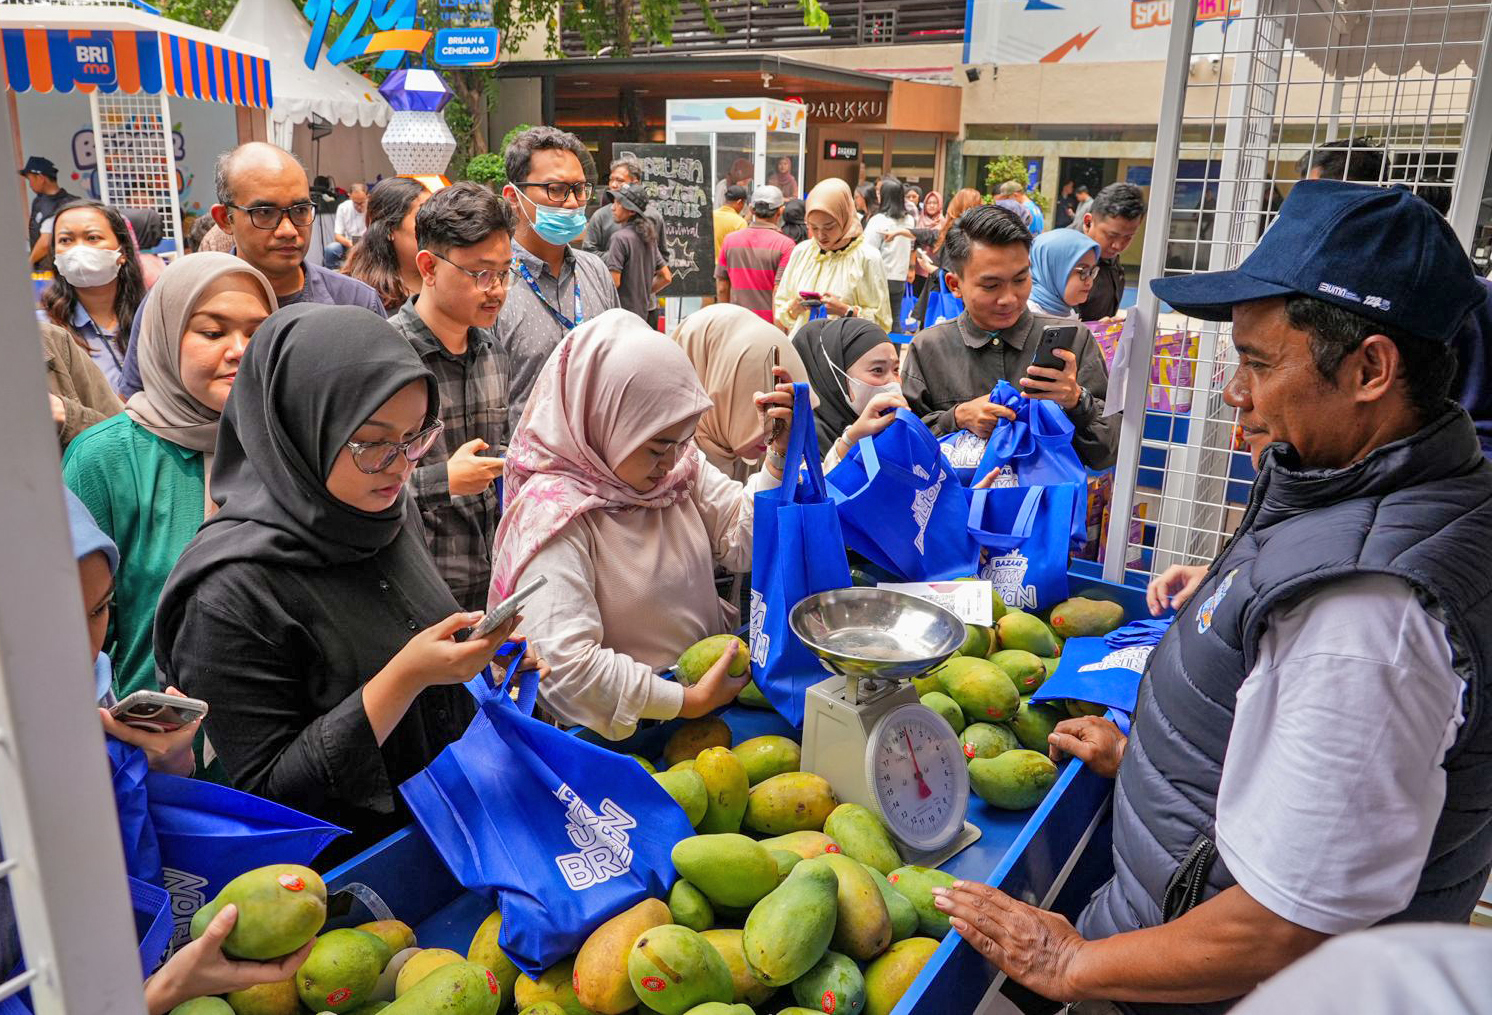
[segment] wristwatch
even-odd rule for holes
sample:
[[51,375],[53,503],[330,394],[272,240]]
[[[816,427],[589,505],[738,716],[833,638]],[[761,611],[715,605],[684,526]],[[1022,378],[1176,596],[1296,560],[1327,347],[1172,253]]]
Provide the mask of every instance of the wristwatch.
[[1068,411],[1069,416],[1084,421],[1090,420],[1096,410],[1093,397],[1087,388],[1080,386],[1080,394],[1077,402],[1072,409]]

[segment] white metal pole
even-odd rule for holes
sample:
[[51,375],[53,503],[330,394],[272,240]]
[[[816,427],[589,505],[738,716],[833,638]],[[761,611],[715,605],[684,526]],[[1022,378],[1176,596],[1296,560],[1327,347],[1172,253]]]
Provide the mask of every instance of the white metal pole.
[[110,204],[110,198],[106,166],[107,162],[101,113],[97,90],[88,93],[89,106],[93,133],[95,157],[95,171],[100,203]]
[[1123,582],[1148,397],[1148,385],[1160,302],[1149,289],[1149,280],[1163,276],[1174,198],[1185,97],[1199,0],[1183,0],[1174,5],[1153,165],[1149,223],[1142,248],[1138,300],[1130,314],[1136,316],[1131,340],[1124,349],[1128,373],[1103,578],[1113,582]]
[[[5,480],[0,485],[0,761],[0,837],[14,868],[9,877],[24,952],[36,976],[31,986],[36,1015],[138,1015],[144,1011],[140,966],[107,758],[96,703],[83,606],[61,489],[57,435],[47,404],[45,374],[35,323],[29,312],[10,315],[7,367],[0,371],[0,430],[6,434],[9,453]],[[25,254],[13,244],[0,248],[0,300],[15,308],[33,303]],[[0,235],[23,235],[24,213],[15,198],[0,198]],[[14,160],[8,109],[0,107],[0,165]]]
[[167,226],[175,243],[178,254],[184,253],[184,239],[182,229],[180,211],[180,197],[177,179],[174,138],[169,98],[164,86],[159,95],[161,110],[161,122],[163,131],[166,156],[165,166],[168,183],[170,208],[167,218]]
[[1472,97],[1456,172],[1449,221],[1464,246],[1469,250],[1474,240],[1492,155],[1492,15],[1486,18]]

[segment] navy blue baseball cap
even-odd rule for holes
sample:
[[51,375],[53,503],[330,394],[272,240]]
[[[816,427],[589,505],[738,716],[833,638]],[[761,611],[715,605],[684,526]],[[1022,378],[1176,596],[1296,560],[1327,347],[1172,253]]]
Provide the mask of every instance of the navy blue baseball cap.
[[1338,305],[1362,317],[1421,338],[1451,342],[1467,314],[1486,299],[1486,292],[1453,230],[1435,208],[1402,186],[1387,188],[1335,181],[1304,181],[1295,185],[1281,206],[1279,216],[1237,269],[1151,280],[1152,292],[1179,312],[1204,320],[1229,321],[1234,304],[1267,298],[1303,295]]

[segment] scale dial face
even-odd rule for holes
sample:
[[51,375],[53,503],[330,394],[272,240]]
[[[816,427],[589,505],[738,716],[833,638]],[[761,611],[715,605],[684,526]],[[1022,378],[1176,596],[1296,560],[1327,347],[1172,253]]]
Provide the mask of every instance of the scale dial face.
[[876,808],[896,839],[916,851],[931,852],[949,844],[961,831],[968,809],[969,783],[966,760],[959,739],[947,721],[923,705],[907,703],[890,710],[875,724],[866,747],[867,784]]

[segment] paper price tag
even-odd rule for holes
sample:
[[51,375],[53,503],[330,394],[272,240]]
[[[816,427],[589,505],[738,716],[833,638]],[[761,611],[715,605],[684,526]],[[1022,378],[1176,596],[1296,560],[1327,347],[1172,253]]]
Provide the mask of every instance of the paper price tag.
[[992,598],[992,583],[988,581],[940,581],[936,582],[897,583],[880,583],[877,587],[909,594],[933,603],[946,609],[958,616],[964,623],[977,626],[990,626],[993,621]]

